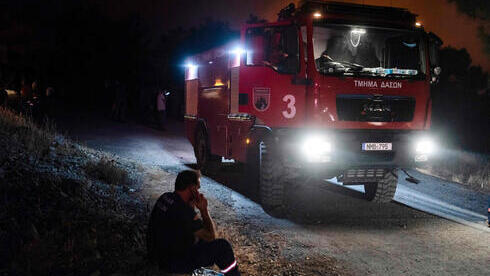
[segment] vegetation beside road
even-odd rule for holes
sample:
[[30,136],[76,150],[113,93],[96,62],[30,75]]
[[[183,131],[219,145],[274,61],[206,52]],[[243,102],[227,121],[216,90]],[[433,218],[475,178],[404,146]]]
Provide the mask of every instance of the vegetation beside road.
[[[10,275],[63,275],[67,274],[84,275],[104,275],[117,271],[138,271],[144,266],[145,244],[145,228],[147,217],[147,211],[144,205],[140,204],[137,196],[131,194],[129,187],[137,188],[141,180],[141,175],[136,164],[101,152],[88,149],[70,141],[55,132],[52,124],[47,123],[42,127],[36,126],[33,122],[6,109],[0,108],[0,195],[0,273]],[[100,160],[110,160],[109,164]]]
[[427,168],[419,169],[422,173],[428,174],[450,181],[458,183],[473,190],[485,193],[490,194],[490,157],[487,155],[458,150],[445,150],[441,156],[437,158]]

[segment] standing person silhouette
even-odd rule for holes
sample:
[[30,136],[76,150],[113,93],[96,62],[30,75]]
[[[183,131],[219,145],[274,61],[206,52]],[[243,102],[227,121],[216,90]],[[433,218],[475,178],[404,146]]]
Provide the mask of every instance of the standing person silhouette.
[[163,130],[165,130],[166,114],[166,99],[165,92],[163,91],[159,91],[157,95],[157,108],[159,121],[160,127]]

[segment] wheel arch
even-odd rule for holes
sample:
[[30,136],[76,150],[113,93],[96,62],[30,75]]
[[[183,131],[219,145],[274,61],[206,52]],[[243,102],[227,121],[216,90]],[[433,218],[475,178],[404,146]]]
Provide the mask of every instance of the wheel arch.
[[253,125],[250,130],[250,138],[251,138],[253,143],[256,143],[262,141],[266,136],[271,135],[272,135],[272,130],[270,127],[263,125]]

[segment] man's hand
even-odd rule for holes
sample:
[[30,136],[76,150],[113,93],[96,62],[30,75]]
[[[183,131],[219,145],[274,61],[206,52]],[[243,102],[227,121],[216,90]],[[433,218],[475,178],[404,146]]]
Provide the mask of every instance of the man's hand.
[[205,212],[207,211],[208,203],[207,199],[205,198],[203,194],[200,193],[197,197],[195,203],[196,208],[198,208],[201,212]]
[[204,240],[209,241],[216,239],[216,236],[215,225],[208,211],[208,202],[204,195],[199,193],[195,200],[195,207],[199,209],[204,226],[204,228],[196,232],[196,236]]

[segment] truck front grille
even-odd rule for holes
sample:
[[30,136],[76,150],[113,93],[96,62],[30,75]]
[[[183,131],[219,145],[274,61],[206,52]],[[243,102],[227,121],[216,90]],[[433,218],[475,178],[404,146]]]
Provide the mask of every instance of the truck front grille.
[[403,122],[412,121],[415,107],[415,100],[413,97],[399,96],[367,95],[357,95],[343,94],[341,95],[337,95],[336,99],[338,119],[342,121],[354,121],[377,122]]
[[374,182],[378,181],[382,179],[385,173],[385,169],[377,169],[372,168],[368,169],[351,169],[347,170],[339,177],[339,181],[341,181],[345,183],[368,182]]

